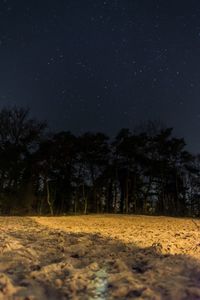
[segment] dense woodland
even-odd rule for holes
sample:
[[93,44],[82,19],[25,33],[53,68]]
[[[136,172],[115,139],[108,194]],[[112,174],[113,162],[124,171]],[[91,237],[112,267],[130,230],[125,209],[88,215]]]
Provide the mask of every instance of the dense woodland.
[[27,110],[19,108],[5,109],[0,110],[0,214],[53,214],[84,213],[114,213],[155,214],[183,216],[200,216],[200,156],[194,156],[187,151],[184,139],[173,136],[172,128],[165,128],[154,122],[150,122],[133,131],[122,129],[112,140],[102,133],[86,133],[78,137],[67,131],[50,134],[45,123],[31,119]]

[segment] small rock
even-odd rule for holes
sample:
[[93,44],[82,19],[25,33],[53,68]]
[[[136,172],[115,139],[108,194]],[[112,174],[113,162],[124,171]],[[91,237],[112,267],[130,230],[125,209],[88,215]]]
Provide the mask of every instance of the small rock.
[[55,282],[56,287],[59,288],[63,286],[63,283],[61,279],[56,279]]
[[95,263],[90,264],[89,269],[95,272],[99,270],[99,266],[98,263],[94,262]]
[[157,253],[162,253],[162,251],[163,247],[161,243],[154,243],[153,242],[152,247]]

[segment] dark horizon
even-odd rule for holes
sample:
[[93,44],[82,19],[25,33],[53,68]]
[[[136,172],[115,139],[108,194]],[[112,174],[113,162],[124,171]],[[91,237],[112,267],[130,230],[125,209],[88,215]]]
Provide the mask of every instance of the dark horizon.
[[184,137],[188,145],[188,149],[195,153],[200,152],[200,140],[198,130],[200,123],[200,104],[199,100],[200,90],[199,78],[200,62],[199,58],[200,38],[200,1],[170,1],[164,2],[157,0],[139,0],[83,1],[77,0],[41,1],[36,0],[24,1],[5,0],[0,2],[0,62],[1,66],[0,79],[1,84],[0,107],[10,106],[29,107],[33,116],[39,119],[45,119],[53,130],[69,130],[76,135],[88,131],[100,131],[112,136],[116,135],[121,127],[133,129],[136,125],[149,120],[160,120],[168,127],[173,127],[175,135]]

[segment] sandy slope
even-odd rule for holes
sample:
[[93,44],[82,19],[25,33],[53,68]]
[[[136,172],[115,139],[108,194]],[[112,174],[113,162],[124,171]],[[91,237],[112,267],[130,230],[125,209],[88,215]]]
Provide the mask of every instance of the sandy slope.
[[51,218],[45,217],[35,218],[0,217],[0,299],[22,299],[26,300],[41,299],[92,299],[176,299],[200,299],[200,221],[188,219],[179,219],[160,217],[122,216],[95,216],[59,217]]

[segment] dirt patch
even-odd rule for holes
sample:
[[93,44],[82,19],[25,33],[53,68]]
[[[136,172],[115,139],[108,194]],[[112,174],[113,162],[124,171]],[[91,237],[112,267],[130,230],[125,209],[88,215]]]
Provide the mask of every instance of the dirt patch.
[[100,299],[200,299],[200,260],[199,249],[200,233],[197,227],[190,219],[184,219],[144,217],[138,216],[134,217],[114,216],[85,216],[83,217],[39,218],[0,218],[0,299],[45,299]]
[[92,215],[90,216],[62,217],[47,218],[47,217],[36,218],[35,220],[41,224],[49,227],[55,229],[57,228],[69,233],[80,233],[99,234],[107,238],[110,238],[130,244],[133,243],[141,248],[154,246],[161,249],[162,254],[187,254],[200,260],[200,220],[196,220],[185,218],[155,217],[146,216],[102,215]]

